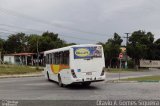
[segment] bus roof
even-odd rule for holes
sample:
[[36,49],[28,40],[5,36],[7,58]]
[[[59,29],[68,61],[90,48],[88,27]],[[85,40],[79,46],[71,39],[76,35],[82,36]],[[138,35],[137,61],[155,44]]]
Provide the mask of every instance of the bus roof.
[[81,44],[79,45],[74,45],[60,48],[50,50],[46,51],[44,51],[44,55],[52,52],[63,51],[71,49],[69,48],[78,47],[82,47],[95,46],[102,46],[98,44]]

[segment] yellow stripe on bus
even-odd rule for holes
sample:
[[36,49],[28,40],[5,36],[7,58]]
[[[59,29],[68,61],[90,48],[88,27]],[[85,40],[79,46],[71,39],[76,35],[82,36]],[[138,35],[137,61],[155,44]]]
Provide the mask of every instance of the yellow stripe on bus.
[[52,72],[56,74],[58,74],[60,70],[61,71],[63,69],[68,69],[70,67],[68,65],[60,64],[61,65],[56,65],[52,64],[51,67]]

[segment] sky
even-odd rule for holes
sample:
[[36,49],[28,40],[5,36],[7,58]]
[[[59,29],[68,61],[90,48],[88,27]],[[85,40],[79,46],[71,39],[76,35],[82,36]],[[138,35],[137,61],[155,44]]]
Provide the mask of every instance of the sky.
[[[125,40],[124,36],[127,36],[123,33],[131,33],[138,30],[143,30],[147,32],[151,32],[155,35],[155,39],[160,38],[160,0],[0,0],[0,37],[6,39],[9,34],[19,32],[24,32],[28,34],[34,33],[36,34],[40,34],[45,31],[49,31],[51,32],[58,33],[60,38],[68,42],[72,42],[80,44],[89,43],[106,42],[110,38],[112,38],[115,32],[119,34],[124,40],[123,44],[125,44]],[[13,27],[7,27],[11,25]]]

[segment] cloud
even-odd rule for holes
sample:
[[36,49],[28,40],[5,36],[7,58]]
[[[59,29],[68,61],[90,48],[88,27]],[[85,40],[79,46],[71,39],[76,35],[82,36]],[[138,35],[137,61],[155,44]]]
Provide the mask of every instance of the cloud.
[[[104,42],[109,38],[112,37],[113,33],[116,32],[123,36],[125,32],[132,32],[140,29],[153,32],[158,39],[160,32],[159,30],[160,26],[159,22],[160,16],[160,1],[158,0],[102,0],[0,0],[0,7],[8,9],[34,17],[57,25],[61,25],[73,29],[77,29],[82,30],[88,32],[92,32],[96,34],[89,33],[84,33],[73,30],[69,30],[65,28],[57,27],[53,25],[45,24],[28,19],[25,19],[21,17],[17,17],[7,14],[2,14],[0,9],[0,23],[15,25],[44,31],[49,30],[64,36],[60,37],[70,42],[83,43],[96,43],[93,41],[85,41],[78,39],[74,39],[63,37],[66,35],[71,35],[76,37],[80,37],[89,39],[93,39]],[[107,36],[101,36],[95,33],[105,34]],[[16,29],[17,31],[20,29]]]

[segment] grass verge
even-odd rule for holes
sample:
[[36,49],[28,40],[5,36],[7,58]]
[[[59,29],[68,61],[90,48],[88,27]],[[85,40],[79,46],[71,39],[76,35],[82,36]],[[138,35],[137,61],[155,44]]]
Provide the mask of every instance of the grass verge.
[[155,82],[160,81],[160,75],[156,75],[154,76],[149,76],[141,77],[133,78],[121,79],[123,81],[132,81],[145,82]]
[[120,73],[131,72],[143,72],[144,71],[149,69],[138,69],[140,70],[132,69],[123,69],[113,68],[107,69],[106,67],[106,71],[110,73],[117,73],[122,72]]
[[8,75],[21,74],[33,73],[37,72],[41,72],[43,70],[41,69],[37,69],[36,67],[24,66],[10,65],[0,65],[0,75]]

